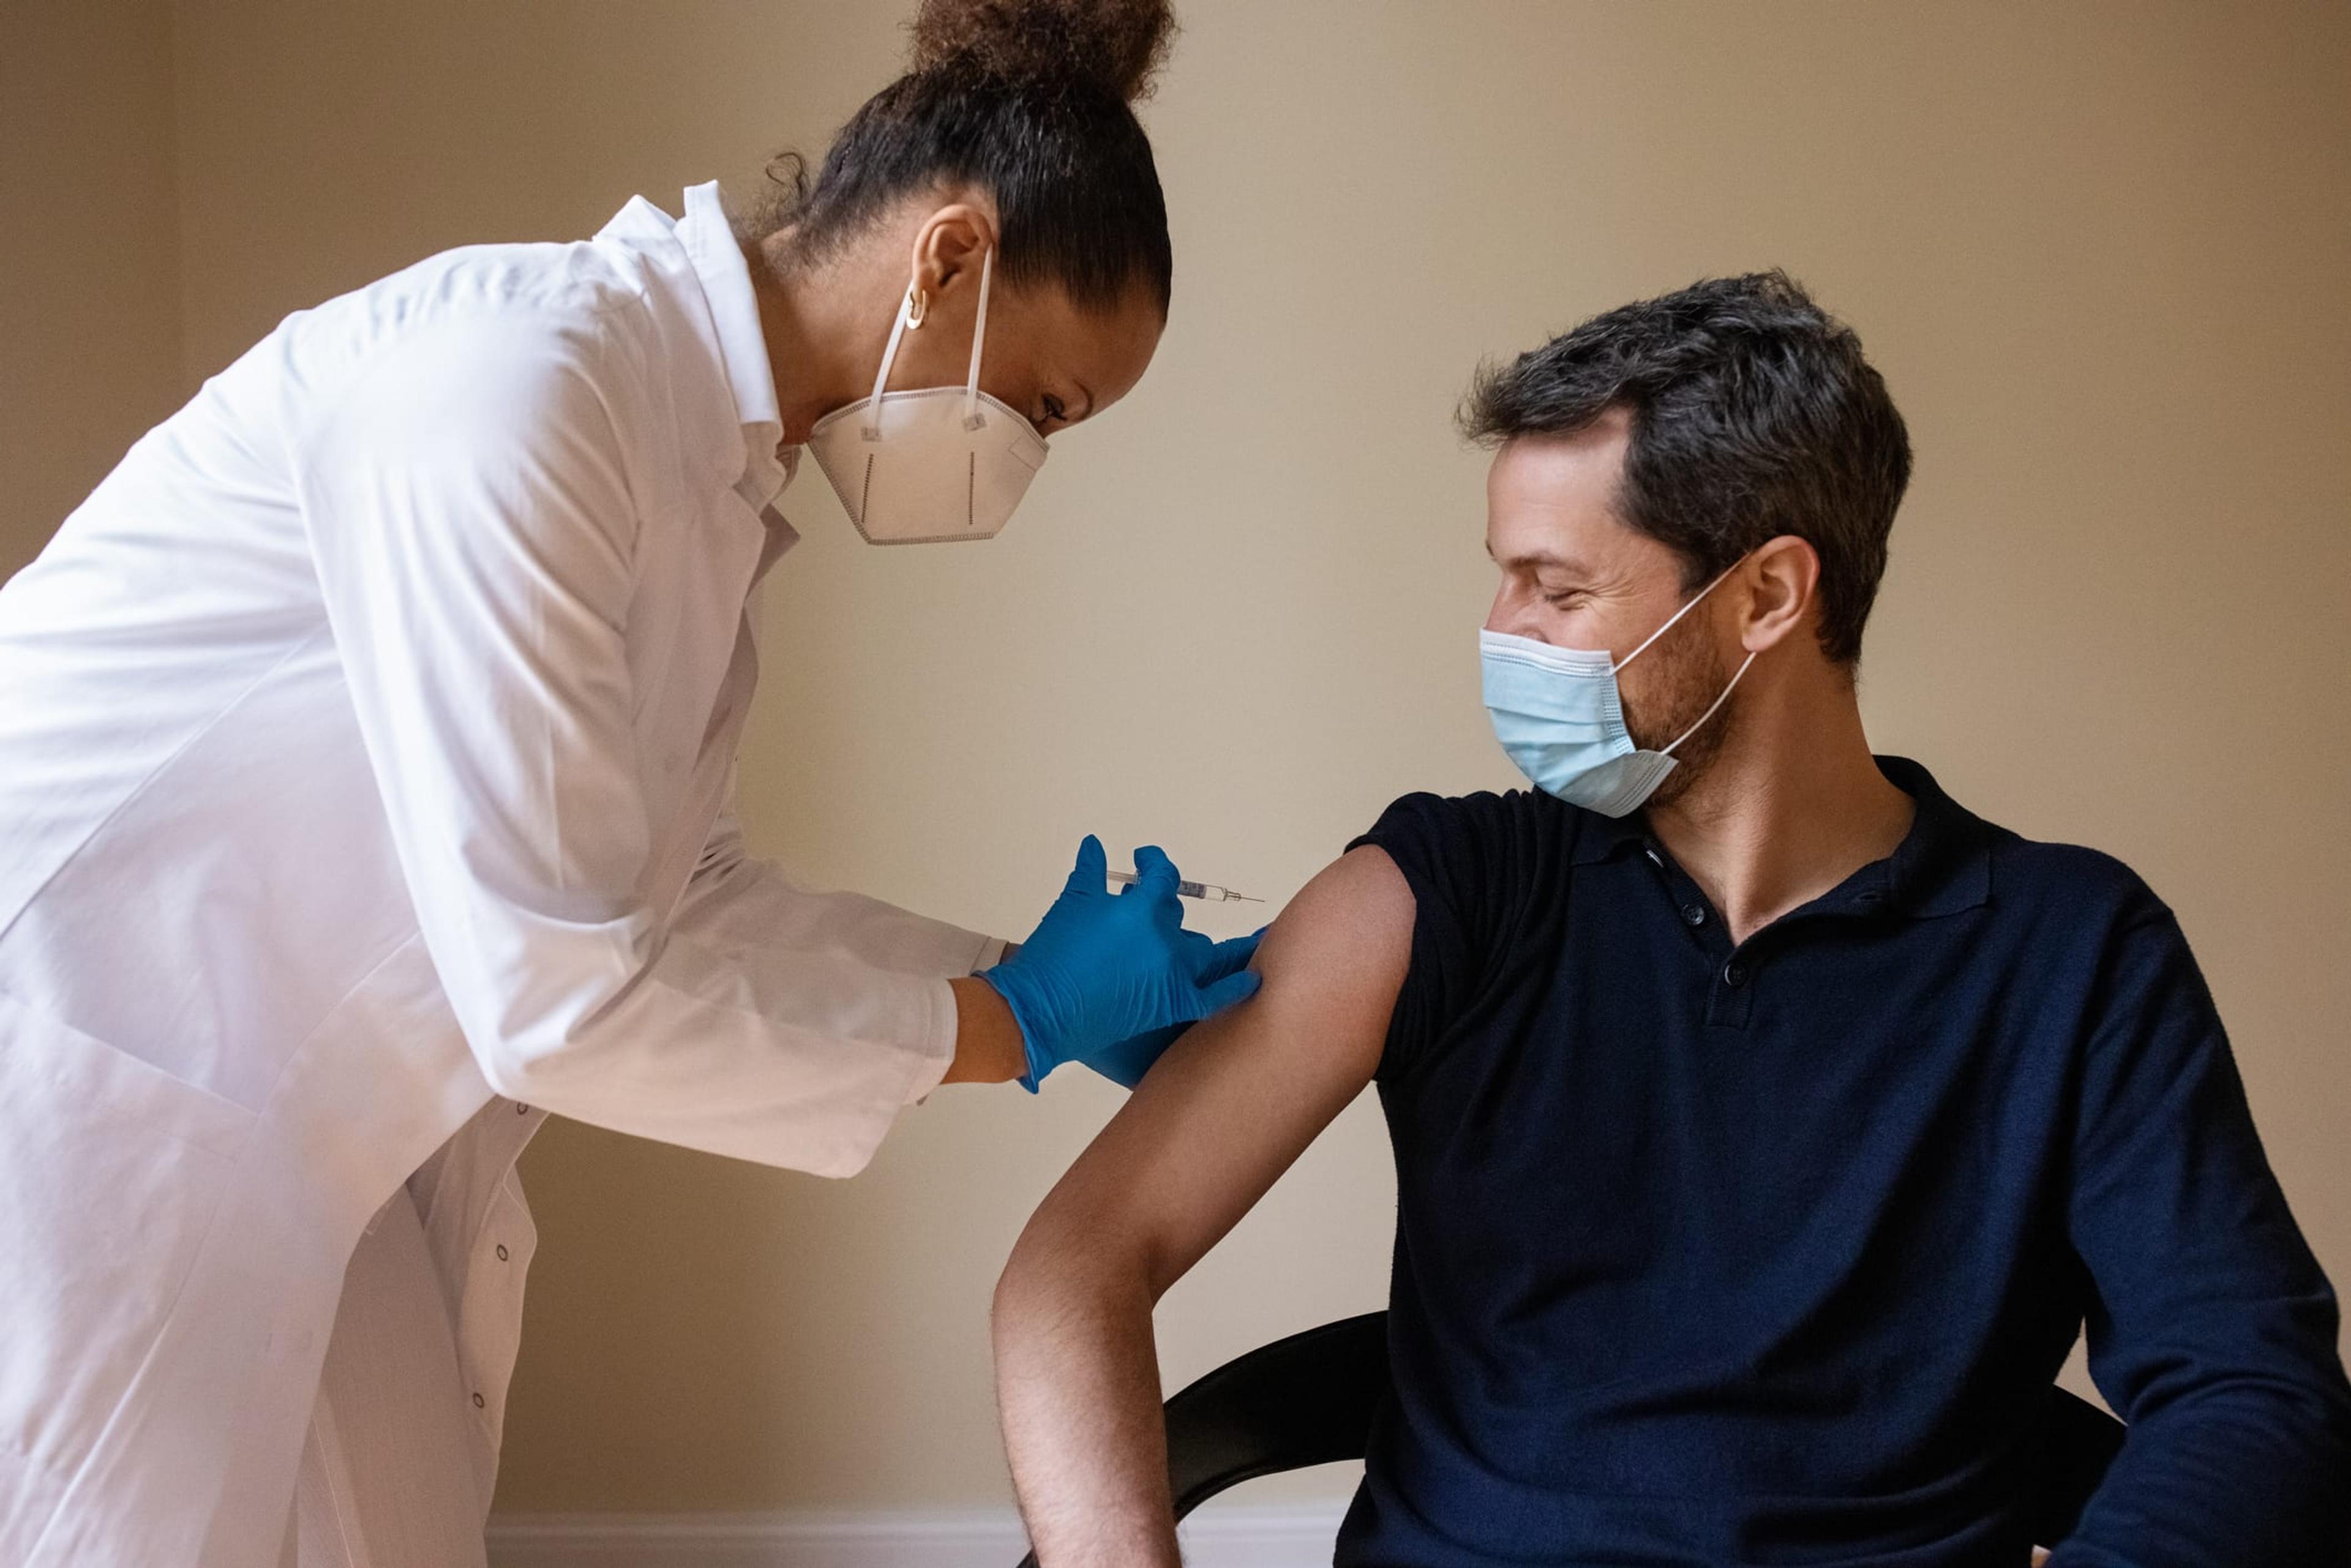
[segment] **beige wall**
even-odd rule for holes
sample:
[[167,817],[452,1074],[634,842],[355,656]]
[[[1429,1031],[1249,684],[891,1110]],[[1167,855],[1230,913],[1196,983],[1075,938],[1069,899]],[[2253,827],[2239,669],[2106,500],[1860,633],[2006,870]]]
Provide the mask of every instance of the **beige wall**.
[[[2303,1224],[2336,1279],[2351,1284],[2351,981],[2336,950],[2351,923],[2351,841],[2335,808],[2351,779],[2351,15],[2336,5],[1374,4],[1194,0],[1152,122],[1177,226],[1176,311],[1156,369],[1125,407],[1068,440],[1005,539],[977,551],[867,551],[813,484],[789,499],[809,538],[776,579],[767,678],[745,761],[754,837],[808,873],[1016,935],[1036,915],[1079,833],[1165,841],[1198,874],[1283,898],[1400,791],[1509,784],[1479,707],[1471,639],[1489,586],[1479,548],[1481,463],[1446,425],[1470,365],[1624,299],[1721,271],[1785,264],[1859,327],[1911,422],[1919,464],[1866,662],[1865,701],[1878,744],[1921,758],[1968,803],[2032,835],[2089,841],[2131,860],[2179,910],[2233,1029],[2258,1117]],[[1117,1098],[1071,1074],[1044,1094],[950,1089],[909,1116],[866,1176],[831,1185],[556,1125],[526,1160],[544,1235],[509,1433],[504,1506],[653,1508],[957,1503],[1000,1496],[982,1323],[992,1275],[1025,1213]],[[748,175],[775,145],[810,148],[892,69],[898,6],[774,1],[649,5],[190,0],[174,10],[185,369],[209,372],[287,309],[452,242],[586,233],[635,190],[669,203],[689,179]],[[1170,1375],[1382,1298],[1391,1184],[1376,1116],[1360,1103],[1161,1312]],[[37,244],[10,228],[5,292],[72,300],[113,247],[93,225]],[[5,505],[49,517],[89,475],[46,441]]]
[[180,349],[170,11],[165,0],[92,5],[84,0],[6,0],[0,7],[0,580],[32,559],[56,526],[142,431],[171,412],[183,393]]

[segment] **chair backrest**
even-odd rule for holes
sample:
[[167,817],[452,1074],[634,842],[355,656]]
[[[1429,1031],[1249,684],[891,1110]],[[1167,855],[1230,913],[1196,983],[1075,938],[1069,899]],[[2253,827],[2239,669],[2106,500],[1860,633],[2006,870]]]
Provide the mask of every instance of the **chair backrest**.
[[[1390,1389],[1385,1312],[1331,1322],[1259,1347],[1210,1372],[1167,1400],[1165,1411],[1173,1507],[1178,1520],[1217,1493],[1256,1477],[1364,1456],[1374,1416]],[[2052,1387],[2047,1454],[2025,1511],[2036,1542],[2053,1545],[2069,1533],[2123,1441],[2123,1424],[2063,1389]],[[1037,1568],[1032,1553],[1020,1568]]]
[[1205,1375],[1165,1403],[1171,1489],[1178,1520],[1218,1492],[1255,1477],[1365,1456],[1373,1417],[1391,1387],[1384,1311],[1331,1322],[1259,1347]]

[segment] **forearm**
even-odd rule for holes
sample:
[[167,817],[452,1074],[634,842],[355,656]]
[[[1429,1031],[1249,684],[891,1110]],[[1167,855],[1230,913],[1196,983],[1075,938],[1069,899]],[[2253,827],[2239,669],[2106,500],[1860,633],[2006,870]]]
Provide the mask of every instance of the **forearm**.
[[731,803],[711,829],[702,858],[674,916],[673,928],[730,957],[779,947],[815,953],[841,953],[883,970],[941,977],[968,974],[996,960],[998,945],[980,934],[855,893],[808,888],[774,862],[750,857]]
[[1019,1077],[1027,1069],[1026,1051],[1019,1024],[1004,998],[987,981],[972,977],[950,980],[956,1005],[956,1032],[955,1056],[941,1082],[1004,1082]]
[[2351,1471],[2351,1422],[2338,1393],[2248,1377],[2186,1397],[2131,1427],[2126,1444],[2074,1532],[2053,1557],[2053,1568],[2196,1568],[2205,1564],[2351,1562],[2351,1510],[2342,1482]]
[[1326,870],[1284,913],[1256,954],[1265,985],[1256,997],[1197,1025],[1174,1044],[1040,1207],[1016,1247],[998,1289],[994,1321],[1000,1417],[1019,1500],[1044,1568],[1176,1568],[1178,1559],[1151,1317],[1158,1297],[1227,1233],[1373,1076],[1406,963],[1412,929],[1411,893],[1385,854],[1367,849]]
[[1167,1480],[1165,1431],[1152,1324],[1153,1293],[1144,1270],[1102,1261],[1032,1226],[1015,1252],[996,1293],[994,1328],[1000,1418],[1018,1496],[1041,1568],[1176,1568],[1180,1564]]

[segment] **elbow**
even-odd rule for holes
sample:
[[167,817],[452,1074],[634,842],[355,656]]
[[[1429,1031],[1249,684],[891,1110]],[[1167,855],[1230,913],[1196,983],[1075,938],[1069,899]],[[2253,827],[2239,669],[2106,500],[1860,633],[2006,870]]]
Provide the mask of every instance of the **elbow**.
[[1022,1326],[1037,1321],[1040,1315],[1063,1309],[1073,1293],[1066,1246],[1062,1239],[1040,1230],[1039,1217],[1031,1217],[1008,1258],[993,1291],[990,1312],[991,1331],[999,1349],[1017,1337]]
[[508,1099],[560,1112],[569,1111],[580,1080],[594,1071],[599,1036],[578,1025],[566,1029],[550,1024],[545,1027],[469,1027],[465,1030],[476,1066],[494,1092]]
[[582,1082],[601,1073],[613,1046],[643,1030],[643,1016],[635,1010],[652,971],[649,962],[565,965],[549,960],[513,981],[487,981],[451,998],[472,1055],[492,1091],[504,1097],[559,1111],[568,1111]]
[[991,1329],[999,1355],[1013,1354],[1032,1337],[1058,1337],[1078,1323],[1138,1313],[1146,1322],[1158,1292],[1152,1289],[1145,1254],[1113,1226],[1087,1224],[1049,1198],[1025,1228],[997,1281],[991,1306]]

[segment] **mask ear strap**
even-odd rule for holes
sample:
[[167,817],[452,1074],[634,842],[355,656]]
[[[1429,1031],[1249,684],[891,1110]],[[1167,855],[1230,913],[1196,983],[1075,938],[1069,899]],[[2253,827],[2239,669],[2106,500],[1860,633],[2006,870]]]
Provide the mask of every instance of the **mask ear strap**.
[[1612,674],[1620,672],[1667,632],[1743,563],[1746,557],[1742,556],[1687,602],[1621,661],[1612,667]]
[[1705,725],[1724,704],[1754,661],[1758,653],[1751,651],[1740,667],[1715,701],[1700,717],[1679,737],[1663,749],[1660,755],[1669,756],[1685,741]]
[[914,291],[911,283],[893,323],[866,409],[866,419],[860,431],[864,440],[878,441],[882,434],[879,422],[882,402],[890,372],[913,311]]
[[978,412],[978,383],[981,367],[992,275],[993,246],[983,254],[982,275],[977,311],[973,343],[964,402],[963,422],[967,430],[977,429],[985,423]]

